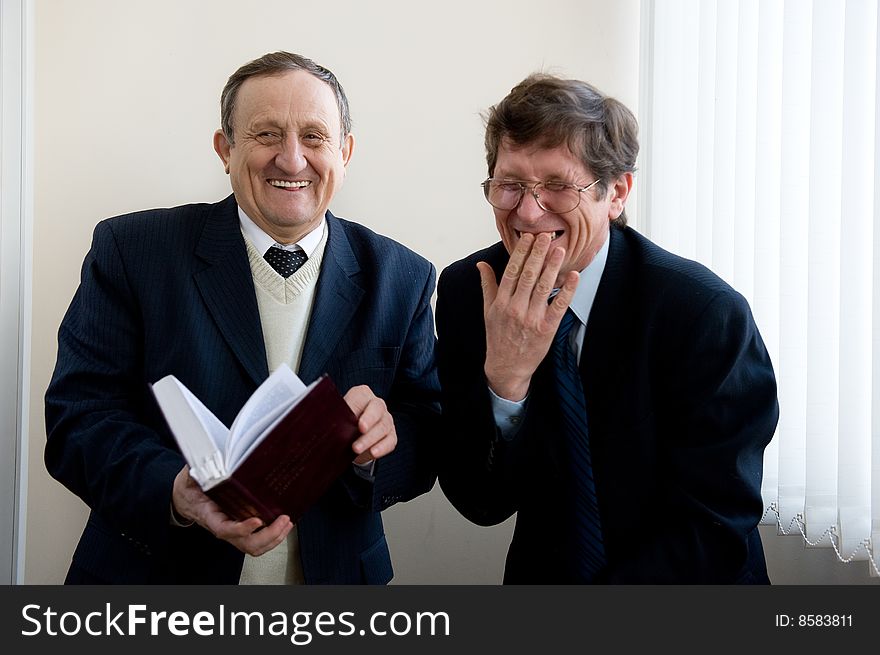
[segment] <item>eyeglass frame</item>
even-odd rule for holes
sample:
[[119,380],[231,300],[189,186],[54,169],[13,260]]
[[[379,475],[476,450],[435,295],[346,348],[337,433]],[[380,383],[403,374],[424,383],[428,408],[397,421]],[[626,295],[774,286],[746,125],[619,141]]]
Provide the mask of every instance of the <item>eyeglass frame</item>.
[[538,206],[543,210],[550,213],[559,214],[563,214],[573,211],[580,205],[581,197],[581,193],[592,188],[602,180],[598,178],[592,182],[586,185],[581,187],[574,183],[562,182],[550,182],[554,184],[562,185],[569,188],[572,188],[578,192],[578,203],[570,209],[563,212],[559,212],[551,210],[544,206],[537,191],[538,187],[546,185],[549,181],[529,182],[521,180],[501,178],[499,181],[512,184],[518,184],[520,187],[520,195],[516,203],[511,208],[503,208],[495,206],[489,199],[489,186],[497,179],[493,177],[489,177],[480,184],[484,191],[484,196],[491,206],[502,211],[511,211],[517,208],[521,203],[525,195],[526,190],[530,191]]

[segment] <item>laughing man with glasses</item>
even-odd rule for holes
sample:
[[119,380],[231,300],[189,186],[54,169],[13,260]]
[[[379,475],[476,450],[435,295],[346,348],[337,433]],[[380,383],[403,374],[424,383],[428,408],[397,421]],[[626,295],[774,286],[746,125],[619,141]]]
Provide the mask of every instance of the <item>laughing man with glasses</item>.
[[762,456],[778,421],[774,372],[746,300],[706,267],[666,252],[627,225],[625,205],[632,190],[638,146],[636,119],[624,105],[584,82],[532,74],[489,111],[485,139],[489,177],[481,184],[502,241],[449,266],[440,276],[437,305],[438,352],[446,441],[439,482],[448,498],[465,517],[480,525],[493,525],[518,515],[504,574],[505,583],[769,583],[760,537]]

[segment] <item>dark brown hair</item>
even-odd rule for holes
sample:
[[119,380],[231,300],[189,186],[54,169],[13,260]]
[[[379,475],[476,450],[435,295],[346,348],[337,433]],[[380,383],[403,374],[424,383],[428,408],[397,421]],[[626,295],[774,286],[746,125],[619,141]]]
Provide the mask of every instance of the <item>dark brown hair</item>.
[[[489,176],[493,176],[499,148],[503,139],[508,139],[517,146],[535,145],[552,149],[564,143],[600,181],[597,187],[601,193],[607,192],[608,185],[622,174],[635,171],[635,162],[639,150],[637,121],[631,111],[616,99],[606,96],[590,84],[577,80],[562,79],[548,74],[538,73],[529,76],[511,90],[506,97],[487,111],[485,143]],[[627,224],[625,209],[613,223],[623,226]]]

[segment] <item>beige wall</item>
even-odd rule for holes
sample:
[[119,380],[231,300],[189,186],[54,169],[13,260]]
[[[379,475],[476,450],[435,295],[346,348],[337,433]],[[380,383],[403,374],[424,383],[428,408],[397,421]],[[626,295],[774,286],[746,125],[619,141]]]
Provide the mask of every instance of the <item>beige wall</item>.
[[[220,199],[229,193],[228,181],[210,145],[219,122],[218,97],[226,78],[237,66],[266,52],[285,48],[313,58],[336,73],[350,95],[357,146],[345,187],[331,209],[393,237],[427,256],[439,268],[496,239],[492,219],[477,184],[485,177],[480,113],[529,72],[542,69],[589,80],[636,110],[638,89],[638,0],[548,0],[544,2],[447,0],[443,3],[341,1],[311,4],[277,0],[259,2],[174,0],[127,1],[101,0],[36,0],[36,132],[32,389],[26,571],[27,583],[60,583],[86,516],[85,505],[46,475],[41,457],[45,437],[41,401],[55,362],[57,327],[74,291],[94,224],[104,217],[138,209]],[[511,525],[482,530],[461,519],[436,489],[430,495],[389,511],[386,522],[399,583],[497,583],[500,578]]]

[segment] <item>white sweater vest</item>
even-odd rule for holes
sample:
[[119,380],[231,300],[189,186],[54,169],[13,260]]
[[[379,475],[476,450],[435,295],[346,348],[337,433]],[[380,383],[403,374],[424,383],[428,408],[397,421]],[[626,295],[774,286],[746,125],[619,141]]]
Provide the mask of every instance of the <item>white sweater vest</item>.
[[[327,237],[326,226],[320,242],[312,255],[300,269],[286,279],[277,274],[245,236],[245,240],[253,277],[265,346],[269,371],[273,371],[282,363],[287,363],[293,371],[298,371]],[[296,525],[285,540],[272,550],[258,557],[246,555],[239,584],[302,584],[304,581]]]

